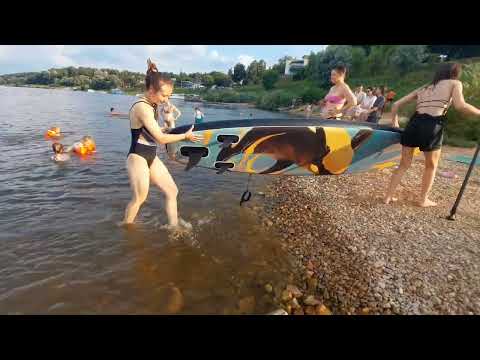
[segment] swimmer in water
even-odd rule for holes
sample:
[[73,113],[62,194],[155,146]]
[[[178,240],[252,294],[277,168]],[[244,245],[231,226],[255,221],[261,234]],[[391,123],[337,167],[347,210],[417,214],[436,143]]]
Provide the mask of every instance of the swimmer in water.
[[65,152],[65,149],[63,145],[59,143],[56,143],[52,144],[52,147],[54,154],[51,158],[55,161],[58,162],[62,162],[67,161],[70,159],[70,155],[69,154]]
[[115,110],[112,106],[110,109],[110,116],[117,116],[126,117],[129,115],[127,114],[121,113],[113,111]]
[[96,144],[92,136],[83,136],[81,140],[76,142],[67,148],[66,151],[68,153],[73,151],[77,153],[82,154],[81,148],[85,148],[87,151],[87,153],[91,153],[96,151]]
[[198,124],[203,122],[204,120],[204,115],[202,111],[197,107],[196,107],[194,112],[195,118],[195,124]]
[[60,137],[61,135],[60,128],[58,127],[50,127],[52,128],[48,129],[46,135],[50,137]]

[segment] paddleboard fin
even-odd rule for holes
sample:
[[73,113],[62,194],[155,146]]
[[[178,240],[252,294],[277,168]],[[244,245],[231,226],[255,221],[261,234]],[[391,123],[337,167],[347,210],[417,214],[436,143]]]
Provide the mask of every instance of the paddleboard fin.
[[228,148],[230,145],[239,141],[239,136],[235,135],[219,135],[217,138],[218,142],[222,143],[220,145],[221,148]]
[[234,167],[234,164],[229,162],[216,162],[215,165],[216,168],[220,170],[217,171],[217,174],[222,174],[228,170],[229,169]]
[[204,157],[208,156],[208,149],[203,147],[182,147],[181,150],[181,154],[184,156],[188,156],[188,162],[185,168],[185,171],[189,171],[192,167],[196,166],[200,161],[202,157]]

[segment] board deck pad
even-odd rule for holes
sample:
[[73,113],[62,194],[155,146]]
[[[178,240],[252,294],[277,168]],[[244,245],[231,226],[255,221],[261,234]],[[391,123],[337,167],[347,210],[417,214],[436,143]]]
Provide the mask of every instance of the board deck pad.
[[[184,141],[167,145],[167,152],[171,159],[187,165],[189,169],[195,166],[212,169],[220,173],[230,171],[254,174],[283,175],[336,175],[362,172],[390,167],[396,165],[400,158],[401,150],[400,139],[402,130],[368,123],[355,123],[339,120],[275,119],[248,119],[204,123],[195,126],[194,133],[203,136],[201,144]],[[171,133],[179,133],[186,132],[190,126],[182,126],[172,130]]]

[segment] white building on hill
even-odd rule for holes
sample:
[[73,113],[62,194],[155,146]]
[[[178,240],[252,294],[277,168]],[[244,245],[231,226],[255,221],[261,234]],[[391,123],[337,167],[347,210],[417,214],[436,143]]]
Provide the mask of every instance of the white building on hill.
[[285,75],[289,76],[293,75],[298,71],[304,69],[308,64],[308,58],[309,57],[305,56],[301,60],[295,59],[291,60],[287,60],[285,66]]

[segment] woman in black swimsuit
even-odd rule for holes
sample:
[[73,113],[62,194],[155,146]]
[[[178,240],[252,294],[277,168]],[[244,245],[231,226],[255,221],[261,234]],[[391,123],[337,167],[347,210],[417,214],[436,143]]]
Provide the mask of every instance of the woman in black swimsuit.
[[167,102],[173,91],[173,82],[167,77],[158,72],[155,64],[148,60],[148,68],[145,80],[146,88],[146,94],[132,105],[129,116],[130,120],[132,140],[127,160],[127,167],[133,195],[132,199],[127,206],[123,223],[128,224],[133,223],[140,207],[147,198],[150,183],[155,185],[166,195],[166,209],[169,225],[175,228],[178,224],[177,199],[178,189],[167,168],[156,155],[157,143],[164,144],[187,140],[194,142],[200,141],[201,138],[193,134],[193,125],[185,134],[165,134],[165,128],[160,127],[157,122],[158,118],[157,106]]
[[394,103],[392,110],[392,125],[398,128],[398,109],[405,104],[415,100],[417,103],[416,110],[402,134],[401,142],[402,146],[402,157],[399,167],[393,174],[384,200],[386,204],[396,200],[393,195],[399,183],[411,164],[415,148],[418,147],[425,154],[425,170],[423,176],[421,193],[418,205],[422,207],[435,206],[436,203],[427,198],[431,189],[440,157],[444,128],[446,120],[445,116],[452,102],[455,109],[469,115],[480,116],[480,110],[465,102],[463,95],[463,86],[459,79],[461,72],[461,65],[452,63],[441,64],[437,71],[431,84],[416,90]]

